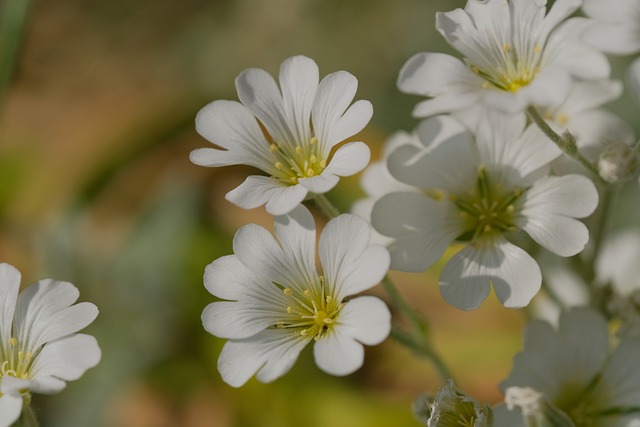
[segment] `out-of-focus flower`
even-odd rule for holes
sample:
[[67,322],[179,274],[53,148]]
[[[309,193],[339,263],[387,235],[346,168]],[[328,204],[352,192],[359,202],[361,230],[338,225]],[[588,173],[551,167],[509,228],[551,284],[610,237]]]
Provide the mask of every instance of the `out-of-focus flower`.
[[490,407],[486,404],[482,405],[472,398],[461,393],[457,390],[453,380],[449,379],[438,391],[433,400],[429,402],[423,399],[422,408],[422,414],[417,414],[420,420],[428,427],[487,427],[492,425],[492,412]]
[[[632,338],[623,339],[613,351],[609,352],[609,338],[607,322],[599,312],[589,308],[575,308],[561,315],[558,329],[554,330],[548,323],[536,320],[529,323],[525,332],[524,350],[515,356],[513,369],[509,377],[500,385],[504,391],[512,387],[530,387],[541,393],[549,403],[569,417],[576,427],[626,427],[640,420],[638,403],[640,399],[640,371],[636,369],[640,351],[640,340]],[[496,412],[496,419],[503,417]],[[523,425],[515,423],[508,427]]]
[[257,372],[257,378],[263,382],[270,382],[283,375],[291,368],[303,348],[314,340],[314,354],[317,365],[325,372],[335,375],[346,375],[358,369],[363,364],[364,350],[362,344],[375,345],[384,340],[390,332],[390,312],[381,300],[370,295],[346,299],[381,282],[389,267],[389,253],[383,246],[369,245],[370,227],[364,220],[354,215],[345,214],[331,220],[321,234],[318,249],[323,272],[318,274],[315,264],[316,233],[313,218],[307,209],[300,205],[288,215],[275,218],[276,240],[266,229],[254,224],[245,225],[237,232],[234,239],[234,255],[219,258],[207,267],[204,278],[206,288],[215,296],[229,301],[214,302],[204,309],[202,320],[206,330],[216,336],[229,339],[219,356],[218,367],[224,381],[238,388]]
[[465,8],[436,14],[436,27],[449,43],[464,56],[464,62],[449,55],[437,53],[420,53],[409,59],[400,72],[397,86],[404,92],[432,97],[417,105],[413,112],[414,116],[423,117],[455,111],[479,103],[507,112],[522,112],[531,104],[542,106],[559,104],[567,95],[572,79],[594,80],[607,78],[611,70],[606,57],[599,51],[583,43],[580,38],[589,23],[584,17],[564,20],[580,7],[581,0],[557,0],[547,13],[545,0],[468,0]]
[[635,0],[584,0],[583,12],[594,20],[584,33],[584,40],[593,46],[607,53],[622,55],[626,55],[640,52],[640,4]]
[[610,183],[624,183],[638,176],[640,169],[640,161],[639,154],[630,146],[621,142],[616,141],[608,145],[602,152],[598,160],[598,167],[599,175],[606,181]]
[[224,149],[202,148],[191,151],[190,160],[197,165],[213,167],[240,164],[254,166],[270,176],[251,175],[238,187],[225,195],[228,200],[244,209],[252,209],[266,204],[266,210],[274,216],[289,213],[310,193],[324,194],[336,185],[340,176],[349,176],[362,170],[369,163],[370,153],[368,146],[361,142],[350,142],[340,147],[332,153],[332,149],[339,143],[361,131],[371,118],[373,109],[369,101],[359,100],[349,107],[357,88],[357,78],[345,71],[333,72],[318,83],[319,68],[312,59],[302,56],[287,58],[281,65],[278,85],[266,71],[256,68],[244,70],[235,80],[240,102],[217,100],[204,107],[196,116],[196,129],[202,136]]
[[454,119],[444,116],[429,119],[430,139],[421,139],[422,147],[401,146],[390,155],[388,162],[390,172],[400,181],[424,189],[424,193],[392,193],[381,198],[374,207],[371,221],[378,231],[395,239],[395,243],[391,248],[392,268],[407,271],[422,271],[439,259],[454,240],[466,244],[446,265],[440,275],[441,294],[451,304],[462,309],[475,309],[486,298],[492,285],[500,301],[507,307],[524,307],[540,289],[541,273],[535,259],[505,238],[511,233],[523,230],[542,246],[561,256],[571,256],[581,251],[588,240],[588,230],[577,218],[587,217],[596,208],[598,197],[595,187],[587,178],[577,175],[558,177],[545,176],[549,164],[560,152],[533,126],[525,128],[524,116],[490,115],[482,124],[475,139]]
[[95,305],[85,302],[73,305],[79,295],[77,288],[70,283],[45,279],[31,285],[19,293],[21,274],[13,267],[3,262],[0,266],[0,427],[7,427],[16,421],[22,412],[23,401],[28,405],[32,393],[54,394],[66,387],[66,381],[76,380],[88,369],[97,365],[101,357],[101,351],[94,337],[76,333],[87,326],[96,318],[98,311]]

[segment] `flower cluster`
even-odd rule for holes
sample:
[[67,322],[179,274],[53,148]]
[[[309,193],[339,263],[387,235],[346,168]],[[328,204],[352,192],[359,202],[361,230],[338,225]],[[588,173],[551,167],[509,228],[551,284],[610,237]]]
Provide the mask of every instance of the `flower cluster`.
[[[263,69],[244,70],[235,81],[240,102],[217,100],[204,107],[195,118],[198,132],[219,148],[201,148],[191,152],[191,160],[201,166],[251,165],[267,175],[251,176],[225,198],[246,210],[264,205],[275,218],[275,236],[255,223],[243,226],[234,236],[234,254],[214,260],[206,269],[203,283],[212,295],[223,300],[208,304],[201,317],[209,333],[227,340],[217,363],[224,382],[239,387],[254,376],[267,383],[287,373],[306,344],[313,342],[315,362],[325,373],[347,375],[363,365],[363,346],[381,343],[391,331],[391,315],[384,302],[374,296],[354,296],[383,281],[394,306],[409,320],[411,330],[396,330],[394,338],[433,361],[445,380],[451,375],[430,344],[425,320],[405,302],[386,274],[388,269],[419,273],[446,257],[438,280],[443,300],[464,311],[478,308],[492,290],[507,308],[524,308],[544,289],[534,306],[559,326],[557,331],[541,320],[533,320],[526,329],[524,351],[516,356],[512,373],[502,385],[506,404],[492,409],[463,394],[449,379],[432,400],[421,402],[417,415],[427,426],[631,426],[640,421],[640,372],[631,365],[640,356],[638,283],[624,289],[632,274],[623,277],[615,266],[623,262],[637,270],[640,238],[623,244],[604,239],[610,194],[640,173],[639,148],[631,126],[603,106],[623,95],[623,83],[612,79],[607,53],[628,54],[640,52],[639,24],[640,6],[636,0],[618,0],[606,5],[598,0],[557,0],[548,8],[546,0],[468,0],[465,8],[436,14],[436,28],[462,58],[439,53],[418,53],[401,68],[397,84],[401,91],[428,97],[414,108],[413,115],[421,120],[412,132],[396,132],[384,146],[382,159],[366,169],[361,182],[368,197],[353,204],[352,214],[340,215],[324,196],[342,177],[362,171],[369,161],[369,150],[363,142],[344,142],[362,130],[372,115],[371,103],[353,100],[358,81],[342,70],[319,80],[316,63],[299,55],[282,62],[278,83]],[[316,225],[311,212],[303,204],[312,199],[328,219],[317,244],[320,269],[316,266]],[[621,341],[609,355],[608,323],[603,314],[623,322],[617,334]],[[633,63],[628,74],[632,90],[640,88],[640,63]],[[580,280],[567,279],[567,265]]]

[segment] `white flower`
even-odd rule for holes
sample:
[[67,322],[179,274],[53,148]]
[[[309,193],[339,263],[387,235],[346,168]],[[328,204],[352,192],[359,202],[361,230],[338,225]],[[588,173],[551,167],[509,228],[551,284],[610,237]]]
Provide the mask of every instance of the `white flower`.
[[492,285],[500,301],[507,307],[525,307],[540,288],[541,274],[537,263],[526,252],[506,239],[512,233],[523,229],[539,244],[560,256],[571,256],[581,251],[589,239],[587,228],[577,220],[592,213],[597,204],[598,196],[594,185],[587,178],[577,175],[559,177],[545,176],[548,163],[559,155],[559,151],[533,125],[526,128],[522,114],[511,117],[488,116],[482,124],[474,141],[458,122],[446,115],[428,119],[431,139],[421,140],[423,147],[401,146],[388,159],[389,171],[400,181],[424,189],[425,193],[395,193],[384,196],[375,205],[372,216],[373,226],[381,233],[394,238],[397,242],[391,248],[392,268],[407,271],[422,271],[438,260],[450,244],[457,240],[466,246],[446,264],[440,276],[440,289],[443,296],[450,304],[463,309],[475,309],[486,298]]
[[364,352],[362,344],[375,345],[384,340],[390,331],[390,312],[379,298],[366,296],[344,299],[376,285],[386,274],[389,264],[389,252],[382,246],[369,245],[369,226],[363,219],[346,213],[330,221],[321,234],[318,249],[323,272],[318,274],[315,265],[315,224],[308,210],[301,205],[288,215],[275,217],[276,240],[266,229],[254,224],[245,225],[235,234],[233,255],[220,258],[207,267],[204,279],[206,288],[215,296],[229,301],[214,302],[204,309],[202,317],[204,328],[213,335],[229,339],[219,356],[218,367],[224,381],[235,387],[241,386],[256,373],[261,382],[270,382],[285,374],[291,367],[304,347],[314,340],[314,354],[317,365],[325,372],[335,375],[346,375],[358,369],[363,363]]
[[252,209],[265,204],[268,212],[273,215],[286,214],[304,200],[308,193],[325,193],[336,185],[340,176],[349,176],[362,170],[370,160],[370,150],[363,142],[349,142],[331,153],[336,145],[362,130],[372,116],[372,107],[369,101],[359,100],[349,107],[357,88],[357,79],[348,72],[340,71],[330,74],[318,84],[318,67],[312,59],[302,56],[295,56],[283,61],[280,70],[280,88],[266,71],[254,68],[243,71],[235,80],[240,102],[217,100],[204,107],[196,116],[196,129],[202,136],[224,149],[202,148],[191,151],[190,160],[197,165],[214,167],[238,164],[251,165],[271,176],[250,176],[238,187],[225,195],[228,200],[244,209]]
[[[605,319],[601,314],[591,308],[576,308],[562,314],[558,329],[554,330],[547,322],[533,321],[528,324],[525,334],[523,351],[515,356],[513,369],[508,379],[500,385],[503,390],[513,387],[531,387],[543,395],[556,408],[568,415],[576,427],[626,427],[640,420],[640,372],[637,368],[637,362],[640,357],[640,339],[624,339],[610,354],[608,327]],[[508,424],[495,423],[497,427],[516,427],[524,425],[513,420]],[[500,411],[496,411],[496,422],[502,418]]]
[[600,52],[582,43],[580,37],[588,25],[588,20],[584,18],[565,19],[581,6],[581,0],[557,0],[547,13],[545,0],[468,0],[465,8],[435,15],[437,28],[447,41],[464,56],[464,62],[449,55],[437,53],[420,53],[409,59],[400,72],[397,86],[404,92],[422,95],[433,98],[417,105],[413,112],[414,116],[423,117],[455,111],[478,103],[507,112],[522,112],[531,104],[541,105],[558,104],[567,94],[572,78],[591,80],[607,78],[610,70],[606,57]]
[[76,333],[92,322],[99,312],[93,304],[86,302],[73,305],[79,294],[77,289],[70,283],[45,279],[33,284],[18,294],[21,274],[12,266],[2,263],[0,267],[0,427],[9,426],[17,420],[22,410],[23,398],[28,400],[30,392],[49,394],[61,391],[69,381],[78,379],[86,370],[97,365],[102,354],[94,337]]
[[593,46],[607,53],[625,55],[640,52],[640,3],[636,0],[584,0],[583,12],[594,20],[585,33],[584,40]]

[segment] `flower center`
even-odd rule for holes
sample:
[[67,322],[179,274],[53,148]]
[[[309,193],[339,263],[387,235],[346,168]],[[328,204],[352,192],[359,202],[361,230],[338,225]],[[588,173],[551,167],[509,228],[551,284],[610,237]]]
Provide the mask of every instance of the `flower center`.
[[516,92],[523,87],[529,85],[540,72],[541,54],[543,50],[542,46],[537,44],[526,54],[520,57],[509,44],[505,44],[495,48],[495,55],[491,55],[495,62],[494,64],[487,64],[482,68],[474,64],[470,64],[471,70],[485,79],[483,87],[487,88],[492,86],[505,91]]
[[501,186],[492,183],[484,167],[480,167],[478,173],[476,188],[463,195],[450,195],[451,199],[459,210],[460,216],[464,222],[465,230],[457,239],[461,241],[475,241],[481,238],[489,237],[506,232],[517,231],[518,227],[515,221],[518,213],[516,207],[517,202],[523,194],[523,189],[515,188],[508,191]]
[[2,348],[0,354],[0,380],[5,376],[11,376],[16,378],[25,379],[30,378],[30,369],[34,358],[32,353],[23,351],[19,345],[17,339],[12,337],[8,341],[7,345]]
[[285,298],[286,309],[282,319],[276,322],[275,327],[283,329],[292,329],[301,336],[312,338],[317,340],[332,330],[344,305],[327,292],[323,275],[318,277],[319,286],[313,286],[303,291],[297,290],[290,288],[282,288]]
[[292,146],[285,143],[272,143],[270,146],[270,151],[272,155],[273,167],[271,171],[273,177],[287,184],[297,184],[299,178],[309,178],[321,174],[327,165],[326,159],[322,158],[322,154],[316,137],[312,137],[308,144]]

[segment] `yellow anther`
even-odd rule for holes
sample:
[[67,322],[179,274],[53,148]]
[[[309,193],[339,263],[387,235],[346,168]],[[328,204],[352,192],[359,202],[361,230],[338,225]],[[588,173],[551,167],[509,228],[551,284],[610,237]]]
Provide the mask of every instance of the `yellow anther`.
[[533,51],[538,54],[542,52],[542,46],[540,44],[536,44],[534,47]]
[[23,360],[24,359],[24,355],[23,351],[19,351],[18,354],[18,358],[19,360]]
[[278,144],[272,143],[270,146],[269,150],[272,152],[274,152],[278,151],[279,147],[276,145]]
[[312,145],[316,144],[318,140],[317,139],[315,136],[310,139],[310,144]]
[[483,81],[482,85],[481,85],[483,89],[486,89],[490,87],[490,83],[487,81]]
[[470,66],[470,67],[473,72],[477,74],[479,73],[479,70],[477,66],[473,65]]
[[562,125],[566,125],[569,119],[568,115],[564,113],[562,113],[558,115],[556,119],[557,122]]
[[445,194],[442,190],[438,189],[428,189],[426,192],[428,196],[437,201],[440,201],[444,199]]
[[322,168],[326,168],[327,164],[326,160],[322,160],[321,162],[320,160],[320,167]]
[[326,318],[324,318],[323,321],[325,324],[329,324],[333,323],[333,319],[328,317]]
[[296,146],[295,148],[295,152],[299,155],[301,155],[303,150],[302,149],[300,146]]
[[287,313],[291,314],[295,311],[294,310],[292,306],[288,306],[286,310],[287,312]]
[[306,290],[303,292],[305,296],[310,297],[312,294],[310,290]]
[[291,182],[294,183],[298,183],[298,178],[294,176],[293,175],[290,179]]
[[276,162],[275,165],[276,169],[281,170],[283,168],[283,164],[280,162]]
[[13,346],[15,346],[17,343],[17,339],[15,337],[11,337],[9,340],[9,344]]
[[317,159],[318,158],[314,155],[311,155],[309,158],[309,162],[312,163],[316,163]]
[[291,288],[283,288],[285,289],[283,291],[285,295],[290,296],[291,296],[293,292]]
[[306,173],[308,177],[313,177],[315,175],[315,171],[311,168],[309,168]]
[[508,214],[512,214],[513,213],[515,209],[513,205],[509,205],[508,207],[507,205],[506,211]]
[[326,296],[325,300],[327,304],[331,303],[333,299],[332,296]]
[[300,331],[300,335],[303,336],[307,336],[309,332],[308,329],[303,329],[305,330]]
[[506,43],[502,45],[502,49],[504,52],[508,52],[512,50],[512,46],[510,44]]
[[21,376],[22,379],[27,379],[28,375],[26,372],[24,373],[22,373]]

